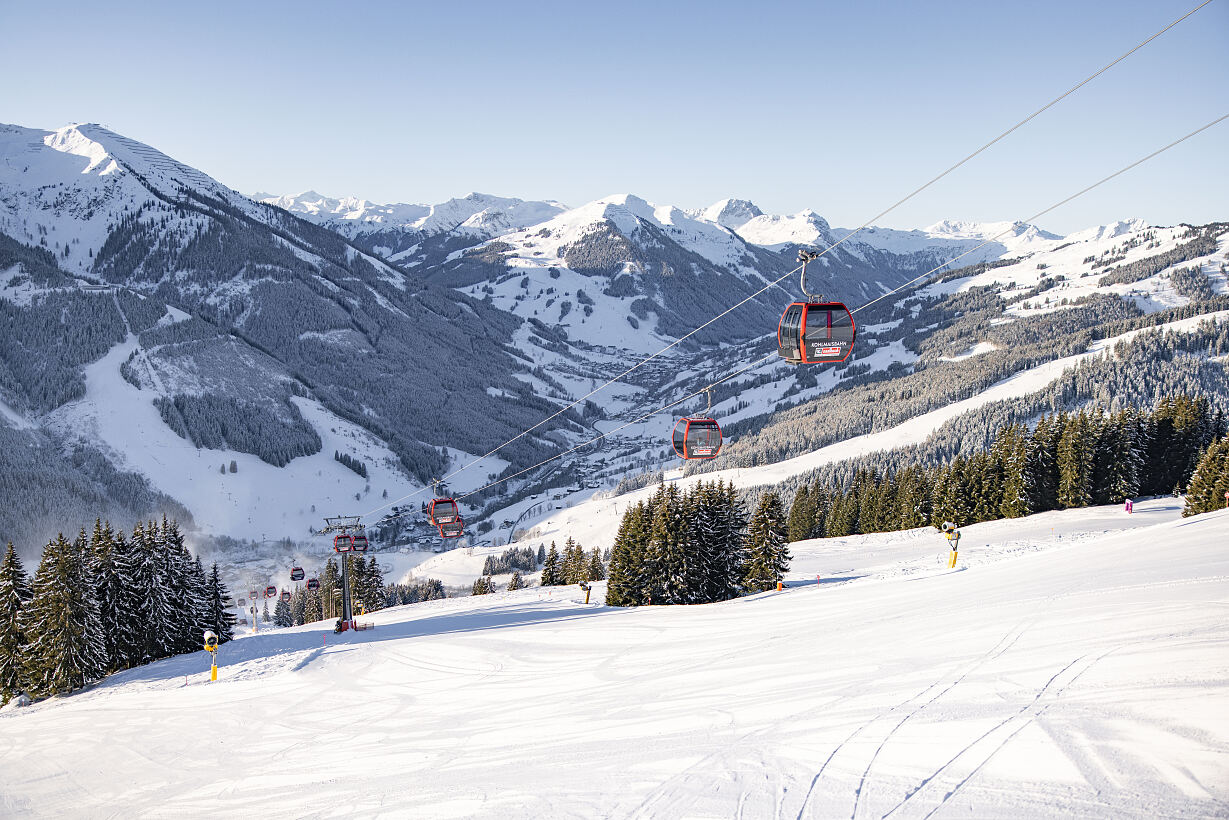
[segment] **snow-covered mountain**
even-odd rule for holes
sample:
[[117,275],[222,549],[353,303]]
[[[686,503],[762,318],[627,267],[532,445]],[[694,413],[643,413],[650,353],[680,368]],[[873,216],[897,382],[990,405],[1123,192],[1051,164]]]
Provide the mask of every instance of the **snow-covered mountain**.
[[[10,505],[0,529],[39,533],[95,509],[124,519],[165,509],[195,515],[202,530],[235,537],[299,536],[327,510],[380,508],[509,439],[741,301],[745,303],[717,323],[453,480],[456,490],[476,488],[506,469],[513,473],[603,431],[621,428],[610,438],[519,477],[466,511],[474,522],[534,524],[553,508],[551,494],[576,499],[633,474],[671,464],[671,412],[624,424],[765,356],[783,306],[799,296],[796,277],[769,285],[794,268],[798,248],[825,250],[847,236],[813,211],[771,216],[747,200],[727,199],[694,211],[650,202],[631,194],[611,195],[576,207],[475,194],[438,205],[380,205],[313,194],[256,202],[154,149],[94,124],[48,131],[0,125],[0,359],[0,432],[10,474],[37,475],[47,502],[31,522],[30,505]],[[843,241],[808,272],[808,289],[859,306],[993,238],[956,264],[990,263],[933,280],[861,312],[858,351],[842,368],[794,368],[771,358],[713,393],[713,410],[737,441],[789,406],[810,403],[838,388],[898,378],[934,366],[1009,374],[1036,361],[1014,355],[998,330],[1106,298],[1078,315],[1080,329],[1102,320],[1175,308],[1226,290],[1224,229],[1160,228],[1129,220],[1058,238],[1027,224],[945,222],[916,232],[871,228]],[[764,433],[746,457],[759,464],[795,451]],[[331,450],[365,463],[365,478],[334,461]],[[933,390],[924,379],[903,389],[911,396]],[[704,409],[695,398],[673,413]]]

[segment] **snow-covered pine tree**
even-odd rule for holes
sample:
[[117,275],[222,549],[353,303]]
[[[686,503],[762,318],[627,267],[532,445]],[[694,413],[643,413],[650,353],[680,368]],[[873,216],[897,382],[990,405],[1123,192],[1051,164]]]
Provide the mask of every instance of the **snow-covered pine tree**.
[[46,546],[32,585],[33,595],[19,617],[19,624],[27,639],[23,660],[24,680],[30,694],[41,697],[78,689],[102,674],[96,665],[102,651],[97,647],[98,635],[90,633],[90,617],[74,586],[81,581],[73,546],[62,534]]
[[297,587],[293,593],[290,604],[291,610],[292,620],[295,625],[301,625],[305,623],[307,600],[307,591],[302,587]]
[[744,576],[744,587],[750,590],[765,590],[772,589],[788,569],[791,556],[788,547],[786,520],[787,516],[779,495],[775,492],[766,492],[760,499],[749,523],[747,544],[748,558]]
[[304,623],[311,623],[317,622],[323,619],[323,605],[319,591],[306,591],[305,596]]
[[92,573],[91,551],[85,530],[83,527],[72,544],[69,568],[71,574],[70,587],[75,593],[72,599],[74,617],[80,621],[85,636],[84,649],[83,673],[87,681],[102,678],[108,672],[108,655],[103,636],[99,602],[96,596],[96,580]]
[[[606,601],[610,606],[637,606],[644,603],[646,584],[644,562],[651,522],[651,514],[642,500],[625,511],[616,534],[610,560]],[[544,572],[543,585],[547,585]]]
[[29,580],[11,542],[0,565],[0,705],[7,703],[9,699],[25,691],[25,671],[23,667],[23,649],[27,642],[19,621],[20,614],[32,595]]
[[480,577],[473,583],[471,595],[475,596],[489,594],[493,591],[490,577],[485,575]]
[[368,581],[368,590],[367,597],[363,600],[367,612],[373,612],[385,608],[386,602],[384,574],[375,556],[373,555],[368,557],[366,570]]
[[654,558],[654,572],[651,576],[650,601],[656,604],[680,604],[691,603],[697,574],[693,565],[691,535],[686,516],[686,505],[675,484],[670,484],[657,494],[660,498],[654,507],[649,549]]
[[524,587],[523,579],[519,570],[514,570],[514,571],[507,587],[507,591],[513,591],[521,589]]
[[145,553],[134,546],[137,532],[133,532],[133,540],[126,539],[122,531],[116,530],[112,549],[116,574],[119,582],[119,602],[118,606],[115,647],[117,664],[122,668],[129,668],[145,662],[146,626],[148,619],[148,600],[145,594],[151,569],[147,563]]
[[545,558],[543,566],[541,585],[548,586],[561,585],[563,581],[561,576],[562,572],[560,564],[560,557],[556,545],[552,541],[550,549]]
[[1004,429],[996,439],[995,443],[1001,467],[1002,489],[997,511],[998,515],[1008,518],[1021,517],[1032,513],[1031,500],[1034,496],[1034,489],[1031,485],[1031,474],[1028,468],[1028,442],[1027,431],[1023,427],[1013,424]]
[[293,620],[289,603],[279,597],[274,611],[273,620],[274,624],[279,627],[288,627],[293,625]]
[[178,601],[183,585],[180,575],[179,556],[171,552],[165,533],[154,521],[149,521],[144,527],[144,537],[140,543],[147,556],[151,568],[150,583],[147,592],[149,603],[149,618],[146,635],[146,654],[151,661],[177,654],[181,645],[182,630]]
[[544,564],[546,557],[545,547],[544,544],[540,544],[537,551],[536,560],[538,566],[542,566]]
[[596,548],[591,552],[588,564],[587,573],[589,581],[605,580],[605,572],[600,551]]
[[93,578],[94,591],[98,606],[101,629],[100,641],[104,651],[104,666],[107,672],[123,669],[126,664],[126,657],[120,646],[126,632],[123,610],[123,584],[116,547],[116,539],[109,523],[105,524],[97,518],[90,542],[90,573]]
[[263,612],[261,616],[262,622],[267,623],[271,622],[271,614],[269,610],[268,599],[266,598],[263,605]]
[[322,611],[321,619],[328,619],[340,617],[341,603],[340,580],[340,567],[334,558],[330,557],[319,577],[320,588],[318,592]]
[[208,623],[208,628],[218,635],[219,645],[234,638],[234,627],[236,618],[227,605],[230,598],[230,592],[221,580],[218,564],[214,562],[211,567],[208,579],[206,596],[208,605],[207,615]]
[[1202,458],[1198,461],[1190,482],[1183,512],[1184,517],[1221,509],[1226,506],[1225,494],[1229,492],[1229,438],[1214,441],[1204,452]]

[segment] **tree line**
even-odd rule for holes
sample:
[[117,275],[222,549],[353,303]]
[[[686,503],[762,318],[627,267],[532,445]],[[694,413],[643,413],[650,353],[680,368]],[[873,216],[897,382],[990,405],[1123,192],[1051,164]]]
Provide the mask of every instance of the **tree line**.
[[201,648],[203,631],[212,629],[223,643],[233,637],[234,615],[227,610],[228,591],[220,579],[216,562],[207,574],[198,557],[190,556],[177,522],[135,524],[129,537],[98,519],[89,538],[84,529],[71,541],[61,534],[46,545],[33,580],[28,577],[11,542],[0,566],[0,703],[22,692],[38,698],[73,691],[110,673]]
[[748,521],[734,486],[720,481],[713,483],[700,482],[686,492],[671,484],[660,487],[650,498],[631,507],[622,518],[611,553],[606,603],[617,607],[647,604],[696,604],[730,599],[746,592],[770,589],[785,576],[791,558],[787,543],[787,516],[780,496],[775,491],[763,494]]
[[940,466],[909,465],[884,475],[873,469],[858,469],[847,484],[817,483],[800,486],[789,509],[789,540],[900,530],[948,521],[962,525],[1047,511],[1121,502],[1126,498],[1182,492],[1188,486],[1204,452],[1226,433],[1226,420],[1222,412],[1212,410],[1207,398],[1184,395],[1163,399],[1150,414],[1129,408],[1110,415],[1099,409],[1043,415],[1031,431],[1023,424],[1009,424],[1000,431],[990,447],[968,456],[960,455]]

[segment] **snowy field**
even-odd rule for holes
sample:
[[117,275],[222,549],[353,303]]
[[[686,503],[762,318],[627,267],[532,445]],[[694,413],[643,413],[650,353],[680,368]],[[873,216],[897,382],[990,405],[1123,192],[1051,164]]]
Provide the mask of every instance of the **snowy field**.
[[1229,808],[1229,513],[1180,519],[1178,500],[1143,501],[1131,517],[1114,507],[1071,511],[967,527],[957,569],[946,570],[946,544],[926,530],[799,543],[787,589],[714,605],[623,610],[585,603],[576,586],[424,603],[375,614],[375,630],[336,636],[317,625],[251,635],[223,647],[219,682],[209,683],[204,652],[117,675],[83,693],[0,714],[0,815],[63,817],[200,817],[257,813],[263,817],[852,817],[1224,817]]

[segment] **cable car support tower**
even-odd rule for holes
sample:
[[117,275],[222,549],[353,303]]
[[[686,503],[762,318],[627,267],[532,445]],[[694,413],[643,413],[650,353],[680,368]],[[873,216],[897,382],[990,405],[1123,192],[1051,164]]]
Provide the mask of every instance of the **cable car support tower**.
[[348,574],[348,552],[365,552],[367,542],[360,516],[334,516],[325,518],[326,526],[319,532],[324,535],[334,534],[334,551],[341,555],[342,614],[338,631],[343,632],[349,629],[355,629],[357,625],[353,615]]

